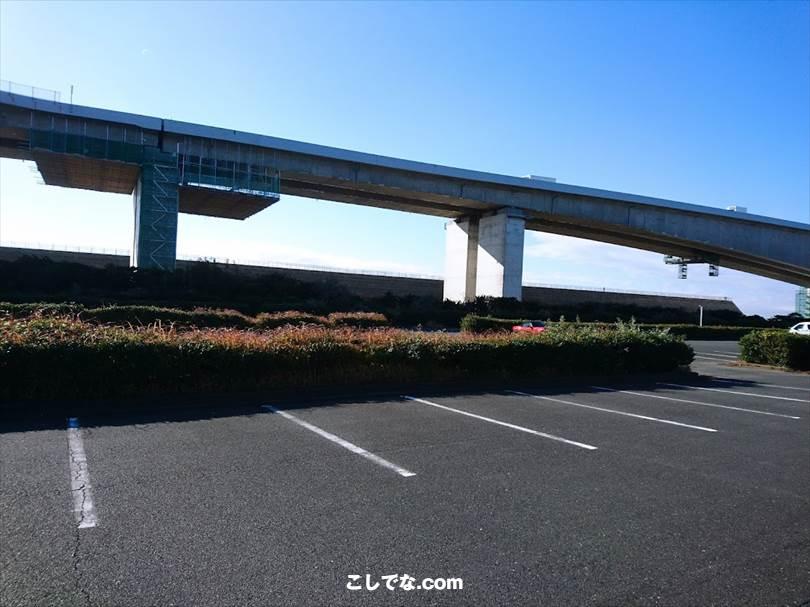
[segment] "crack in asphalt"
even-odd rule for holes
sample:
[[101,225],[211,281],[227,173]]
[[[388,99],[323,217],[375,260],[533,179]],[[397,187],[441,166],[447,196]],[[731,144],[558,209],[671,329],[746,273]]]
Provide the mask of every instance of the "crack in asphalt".
[[79,554],[81,546],[81,535],[79,526],[77,524],[75,531],[75,536],[74,547],[72,555],[72,560],[74,575],[74,584],[77,592],[82,595],[87,606],[92,607],[93,604],[89,593],[82,583],[83,576],[80,567],[81,558]]
[[93,604],[89,593],[82,582],[83,575],[80,568],[81,528],[85,520],[87,495],[87,483],[81,479],[87,475],[87,463],[86,458],[82,459],[77,458],[72,444],[69,439],[68,448],[71,467],[74,472],[71,481],[71,493],[81,492],[81,502],[77,513],[74,506],[74,515],[78,515],[75,530],[73,551],[71,555],[74,575],[74,585],[78,594],[82,596],[86,605],[92,607]]
[[[73,477],[71,485],[71,492],[81,492],[81,506],[78,512],[79,517],[77,521],[77,530],[84,521],[85,515],[85,506],[87,497],[86,490],[86,483],[80,479],[87,474],[87,465],[86,461],[81,461],[77,460],[73,451],[69,446],[69,454],[71,461],[74,465],[76,471]],[[77,482],[82,484],[79,486],[75,486]]]

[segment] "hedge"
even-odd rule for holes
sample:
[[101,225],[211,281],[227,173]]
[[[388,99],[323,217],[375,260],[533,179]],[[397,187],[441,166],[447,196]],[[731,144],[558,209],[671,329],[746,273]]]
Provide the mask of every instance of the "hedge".
[[747,362],[772,365],[797,370],[810,370],[810,336],[791,334],[785,330],[762,330],[746,335],[740,340],[741,358]]
[[462,332],[481,333],[489,331],[499,331],[504,332],[511,331],[513,326],[525,322],[521,319],[508,319],[498,318],[468,314],[461,319],[460,328]]
[[273,329],[289,325],[329,325],[328,320],[326,318],[311,314],[295,311],[288,311],[284,312],[262,313],[255,318],[255,327],[263,329]]
[[383,327],[388,325],[388,320],[383,314],[374,312],[354,312],[350,313],[342,312],[329,313],[327,319],[330,325],[337,327],[351,327],[366,328]]
[[89,322],[124,326],[171,325],[177,328],[203,328],[274,329],[282,326],[311,324],[327,326],[366,327],[388,326],[388,319],[382,314],[370,312],[351,312],[335,313],[324,316],[295,311],[261,313],[253,317],[228,309],[195,308],[191,310],[140,305],[115,305],[91,308],[75,303],[52,304],[48,303],[17,303],[0,302],[0,312],[15,318],[73,316]]
[[525,382],[553,376],[598,375],[669,371],[692,361],[693,352],[682,340],[664,332],[640,331],[632,327],[555,331],[539,335],[473,335],[413,332],[394,329],[365,330],[314,326],[287,327],[271,331],[246,331],[233,329],[177,330],[155,326],[134,328],[97,324],[63,318],[34,318],[23,320],[0,318],[0,399],[87,398],[157,393],[194,392],[265,389],[418,382],[515,380]]
[[[747,327],[721,326],[703,326],[683,324],[636,324],[639,328],[649,330],[667,330],[686,339],[719,339],[736,340],[749,333],[758,329]],[[462,318],[460,327],[463,332],[481,333],[491,331],[509,332],[514,325],[526,321],[522,319],[508,319],[474,315],[470,314]],[[564,324],[574,327],[610,327],[609,323],[589,323],[573,322]],[[549,321],[546,325],[550,328],[558,327],[563,323]]]
[[761,330],[756,328],[748,327],[726,326],[703,326],[683,324],[658,324],[654,325],[646,324],[642,324],[641,327],[661,330],[666,328],[673,334],[682,336],[686,339],[705,340],[738,340],[750,333]]
[[254,319],[232,310],[222,310],[199,308],[190,311],[186,310],[148,306],[126,305],[128,306],[109,306],[98,308],[85,309],[79,313],[80,318],[87,321],[120,325],[129,325],[173,324],[183,327],[195,327],[218,328],[224,327],[241,328],[248,328],[254,324]]
[[26,318],[32,316],[51,316],[74,315],[83,311],[85,306],[75,303],[46,303],[42,302],[34,303],[22,303],[0,302],[0,312],[11,316],[15,318]]

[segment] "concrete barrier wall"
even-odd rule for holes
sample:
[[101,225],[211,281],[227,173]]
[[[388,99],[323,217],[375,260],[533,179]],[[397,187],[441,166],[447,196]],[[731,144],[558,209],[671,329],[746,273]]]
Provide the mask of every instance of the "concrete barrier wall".
[[24,256],[30,256],[48,259],[57,262],[77,263],[98,268],[103,268],[109,265],[129,267],[130,260],[128,256],[124,255],[117,255],[94,253],[32,249],[19,248],[13,247],[0,247],[0,261],[13,261]]
[[655,308],[672,308],[687,311],[698,311],[698,307],[702,305],[705,311],[714,310],[726,310],[739,312],[739,308],[730,300],[705,299],[664,295],[647,295],[641,294],[619,293],[608,291],[586,290],[523,286],[523,301],[542,303],[552,306],[572,304],[613,304],[634,305]]
[[[304,282],[336,285],[344,288],[351,293],[363,297],[380,297],[390,293],[400,296],[412,295],[442,299],[443,280],[390,276],[369,275],[354,273],[282,268],[236,264],[216,264],[225,270],[247,276],[280,275]],[[177,260],[177,268],[182,269],[202,262]]]
[[[441,299],[443,291],[443,280],[433,279],[372,275],[354,273],[268,267],[236,264],[216,264],[224,270],[246,276],[281,275],[304,282],[312,282],[340,286],[361,297],[378,297],[391,293],[398,296],[410,295]],[[707,310],[726,310],[740,312],[731,300],[700,299],[672,296],[635,294],[588,290],[523,286],[523,300],[554,306],[601,303],[631,305],[658,308],[672,308],[696,312],[700,304]],[[0,261],[12,261],[26,255],[49,258],[54,261],[77,263],[94,267],[102,268],[108,265],[129,266],[129,256],[122,255],[0,247]],[[204,262],[177,260],[178,269],[189,267]]]

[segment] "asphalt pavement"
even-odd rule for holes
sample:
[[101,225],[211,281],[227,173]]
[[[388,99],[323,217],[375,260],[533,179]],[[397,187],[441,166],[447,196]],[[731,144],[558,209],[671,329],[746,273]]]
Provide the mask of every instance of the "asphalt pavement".
[[[810,375],[734,366],[738,346],[732,342],[692,342],[698,356],[692,368],[702,375],[658,383],[650,380],[468,393],[413,393],[381,398],[354,397],[336,401],[267,402],[235,407],[227,402],[163,415],[92,417],[0,425],[0,603],[4,605],[201,605],[801,605],[810,603]],[[431,590],[420,588],[425,578],[462,580],[462,589]],[[400,586],[404,574],[414,579],[412,591]]]

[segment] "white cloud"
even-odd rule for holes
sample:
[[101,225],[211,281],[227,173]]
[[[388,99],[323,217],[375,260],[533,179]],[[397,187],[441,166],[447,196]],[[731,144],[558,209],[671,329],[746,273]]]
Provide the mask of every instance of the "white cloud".
[[525,255],[545,260],[586,261],[591,264],[604,265],[611,265],[630,262],[650,267],[661,265],[663,256],[659,254],[593,241],[554,234],[531,231],[526,231],[526,238]]

